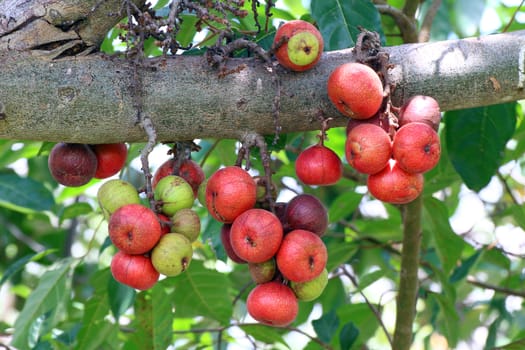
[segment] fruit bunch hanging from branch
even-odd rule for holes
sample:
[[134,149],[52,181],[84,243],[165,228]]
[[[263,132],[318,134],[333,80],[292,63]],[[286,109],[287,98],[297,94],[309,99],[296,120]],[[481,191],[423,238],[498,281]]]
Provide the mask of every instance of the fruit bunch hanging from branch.
[[[191,153],[200,149],[193,141],[175,143],[169,154],[174,155],[151,174],[148,157],[157,144],[155,127],[143,109],[143,89],[142,70],[149,68],[144,64],[144,42],[152,37],[165,55],[192,48],[180,44],[176,39],[184,11],[195,13],[198,17],[197,26],[206,25],[209,30],[208,39],[215,38],[214,44],[207,48],[205,60],[217,70],[218,78],[244,69],[225,70],[224,62],[241,50],[247,50],[257,56],[274,77],[276,95],[270,110],[276,121],[274,141],[278,139],[280,130],[278,122],[280,91],[278,64],[290,74],[301,74],[319,64],[324,45],[322,36],[313,24],[300,20],[289,21],[278,28],[271,48],[267,51],[246,37],[236,37],[228,18],[229,14],[239,17],[247,16],[242,1],[200,2],[181,1],[172,4],[168,17],[158,17],[149,9],[142,11],[130,2],[124,1],[129,20],[120,27],[128,44],[125,56],[132,64],[133,85],[130,90],[134,98],[138,122],[149,138],[141,153],[141,162],[146,186],[138,190],[124,180],[110,179],[98,191],[99,204],[108,222],[109,237],[117,251],[110,264],[115,280],[140,290],[152,288],[162,275],[168,277],[176,276],[189,269],[193,254],[192,244],[200,235],[200,219],[192,208],[198,199],[213,219],[222,224],[220,238],[228,257],[236,263],[248,265],[254,285],[247,297],[247,311],[255,319],[264,324],[280,327],[287,326],[295,320],[298,312],[298,302],[315,300],[321,295],[328,281],[327,261],[329,253],[323,239],[329,224],[327,209],[317,197],[304,193],[298,194],[285,203],[276,201],[278,189],[272,179],[272,156],[264,137],[252,132],[241,139],[236,163],[219,169],[206,179],[201,167],[191,160]],[[401,107],[393,106],[390,96],[395,86],[388,81],[389,57],[381,48],[377,34],[363,30],[354,49],[355,62],[348,62],[336,68],[327,79],[327,93],[336,108],[349,118],[344,152],[349,165],[366,176],[370,194],[387,203],[405,204],[419,196],[423,187],[423,173],[433,168],[439,160],[440,148],[437,132],[440,115],[438,103],[429,96],[416,96]],[[106,178],[117,174],[125,163],[109,160],[102,154],[112,152],[126,159],[126,145],[85,145],[57,144],[50,157],[49,169],[57,181],[66,186],[79,186],[94,178]],[[298,156],[295,168],[297,179],[306,186],[332,186],[342,178],[343,164],[337,153],[324,145],[331,118],[320,114],[319,142],[303,150]],[[251,173],[251,153],[256,148],[264,173]],[[75,156],[64,157],[64,149]],[[255,15],[258,1],[252,3]],[[67,159],[77,162],[72,167]]]

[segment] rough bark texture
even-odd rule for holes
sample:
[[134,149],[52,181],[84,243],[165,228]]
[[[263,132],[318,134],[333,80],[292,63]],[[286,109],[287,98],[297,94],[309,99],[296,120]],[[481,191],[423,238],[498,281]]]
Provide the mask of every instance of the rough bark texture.
[[[42,51],[19,51],[0,46],[0,113],[0,138],[96,143],[146,140],[145,132],[136,124],[136,114],[132,89],[133,70],[131,64],[119,58],[109,58],[99,54],[53,59],[54,55],[42,55]],[[180,56],[173,58],[148,60],[146,68],[142,68],[144,112],[150,116],[157,130],[159,142],[211,137],[218,138],[238,138],[248,131],[273,135],[276,125],[271,111],[276,89],[275,79],[263,62],[255,58],[228,60],[228,68],[243,68],[221,79],[217,71],[207,66],[202,57]],[[435,97],[440,103],[442,110],[458,109],[500,103],[524,98],[524,71],[525,31],[476,38],[424,44],[410,44],[386,48],[395,67],[391,71],[391,78],[397,86],[394,92],[394,102],[398,105],[414,94],[423,94]],[[318,66],[309,72],[293,73],[274,66],[281,82],[282,93],[279,122],[283,132],[320,129],[318,114],[336,117],[332,125],[345,126],[347,119],[335,111],[326,94],[326,80],[336,66],[353,59],[352,49],[325,53]]]

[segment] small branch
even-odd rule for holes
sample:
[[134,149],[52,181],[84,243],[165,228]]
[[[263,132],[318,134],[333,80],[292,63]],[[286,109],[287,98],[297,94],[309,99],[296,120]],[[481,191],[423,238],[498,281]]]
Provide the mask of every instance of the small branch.
[[402,11],[392,6],[380,4],[376,6],[377,10],[382,14],[387,15],[393,18],[397,25],[400,30],[404,43],[414,43],[418,41],[416,22],[414,18],[409,16]]
[[510,20],[502,31],[503,33],[507,31],[510,27],[513,22],[514,21],[517,14],[518,13],[525,2],[525,0],[522,0],[520,4],[517,7],[512,16]]
[[397,310],[393,343],[393,349],[398,350],[409,350],[412,344],[413,336],[412,332],[414,319],[416,314],[416,308],[417,294],[419,286],[418,275],[418,270],[420,262],[420,250],[422,230],[421,225],[422,203],[422,197],[420,196],[402,207],[403,221],[403,242],[400,277],[396,306]]
[[496,292],[508,295],[520,297],[525,299],[525,292],[508,288],[493,285],[480,281],[476,280],[474,277],[470,276],[467,277],[467,282],[475,286],[483,288],[492,290]]
[[510,197],[513,203],[518,206],[521,205],[520,200],[518,200],[512,191],[512,190],[507,181],[501,172],[498,170],[496,174],[497,176],[503,184],[505,190]]
[[344,265],[340,265],[344,275],[349,278],[354,286],[359,289],[359,292],[360,295],[364,298],[365,302],[372,312],[378,321],[391,347],[393,345],[391,336],[382,320],[380,312],[369,300],[366,296],[363,291],[358,288],[358,283],[356,279],[351,272],[346,269]]
[[152,185],[151,183],[152,175],[150,171],[149,166],[148,156],[153,150],[157,142],[157,137],[155,129],[151,120],[148,116],[142,116],[142,119],[140,123],[141,126],[147,135],[148,139],[146,144],[141,151],[141,154],[140,158],[142,166],[142,170],[144,174],[145,178],[146,194],[152,209],[156,208],[156,204],[153,195]]
[[432,24],[437,13],[441,5],[442,0],[434,0],[431,5],[426,14],[422,22],[420,31],[418,37],[418,42],[428,42],[430,38],[430,33]]
[[[207,328],[201,328],[186,330],[177,330],[173,331],[173,334],[186,334],[190,333],[199,334],[211,332],[212,333],[221,333],[228,329],[233,327],[252,326],[264,326],[259,323],[232,323],[223,327]],[[300,329],[292,326],[288,326],[280,328],[290,331],[298,333],[308,338],[312,341],[320,345],[322,349],[331,350],[332,348],[329,344],[325,343],[318,338],[314,337]]]
[[420,0],[406,0],[404,6],[402,10],[405,15],[410,18],[414,18],[420,3]]
[[241,140],[243,145],[239,152],[237,163],[239,166],[243,157],[245,158],[247,163],[245,167],[249,168],[249,152],[250,148],[254,147],[258,147],[260,152],[261,160],[263,167],[265,173],[263,177],[266,190],[266,194],[265,198],[271,212],[275,213],[275,204],[274,200],[272,196],[272,180],[271,159],[270,155],[268,151],[267,145],[264,139],[261,135],[254,133],[247,133]]

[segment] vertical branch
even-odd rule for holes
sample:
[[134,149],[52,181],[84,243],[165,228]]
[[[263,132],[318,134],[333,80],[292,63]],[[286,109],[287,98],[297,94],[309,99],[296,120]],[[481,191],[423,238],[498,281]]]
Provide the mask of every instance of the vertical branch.
[[397,296],[397,306],[395,328],[393,340],[393,350],[409,350],[411,346],[413,338],[413,323],[416,313],[417,292],[419,287],[418,274],[420,250],[422,230],[421,226],[422,206],[422,195],[402,207],[402,213],[404,226],[403,231],[403,242],[399,288]]
[[420,32],[418,36],[418,42],[428,42],[430,38],[430,32],[433,21],[441,5],[442,0],[434,0],[431,5],[429,9],[422,22]]

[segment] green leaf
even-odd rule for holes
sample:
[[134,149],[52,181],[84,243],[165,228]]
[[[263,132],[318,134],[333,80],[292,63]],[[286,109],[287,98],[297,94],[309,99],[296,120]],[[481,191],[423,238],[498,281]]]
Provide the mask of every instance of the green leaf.
[[360,291],[364,289],[381,278],[385,276],[386,272],[385,270],[376,270],[374,271],[366,274],[360,277],[358,286]]
[[320,296],[315,302],[321,304],[324,310],[336,309],[340,307],[346,303],[348,294],[342,282],[341,278],[329,278],[328,283],[323,292]]
[[450,282],[453,283],[457,282],[461,280],[467,276],[469,272],[472,267],[476,262],[483,251],[481,250],[476,251],[476,252],[466,259],[462,261],[462,263],[453,271],[451,276],[450,277]]
[[[358,346],[367,342],[377,331],[379,327],[379,324],[376,317],[369,307],[366,303],[348,303],[337,308],[337,314],[341,320],[352,320],[359,333],[354,345],[354,348],[359,348]],[[340,334],[343,326],[341,326],[338,334]]]
[[60,225],[65,220],[70,219],[91,213],[94,211],[91,205],[85,202],[76,202],[64,208],[61,214],[60,215]]
[[135,312],[136,318],[133,324],[135,331],[132,336],[131,341],[140,349],[164,350],[168,348],[172,341],[172,325],[174,317],[173,306],[173,291],[168,292],[166,288],[162,284],[158,283],[151,289],[146,291],[140,292],[137,296],[135,304]]
[[324,41],[324,50],[329,51],[343,49],[354,46],[357,37],[360,31],[359,26],[371,31],[376,31],[384,38],[382,31],[380,16],[374,4],[369,0],[325,0],[321,1],[312,1],[311,6],[312,15],[317,22]]
[[332,222],[336,222],[349,216],[357,209],[360,203],[363,196],[362,194],[359,194],[352,191],[344,192],[335,198],[335,200],[331,203],[328,211],[330,220]]
[[135,289],[123,284],[118,282],[110,275],[108,279],[107,286],[109,302],[110,307],[114,317],[118,320],[120,316],[126,312],[133,304],[135,299],[136,293]]
[[525,230],[525,209],[523,206],[519,205],[515,205],[510,208],[512,215],[512,216],[515,221],[519,226],[520,227]]
[[501,164],[507,142],[512,136],[516,126],[516,103],[509,103],[491,106],[447,112],[445,116],[445,126],[447,151],[454,167],[468,187],[474,191],[478,191],[487,185]]
[[423,213],[423,224],[425,229],[425,233],[429,233],[432,237],[434,241],[438,256],[442,265],[442,269],[445,274],[449,274],[450,272],[456,265],[466,244],[460,237],[455,234],[450,226],[447,209],[444,203],[434,198],[424,198]]
[[0,174],[0,206],[3,206],[9,209],[25,212],[38,211],[46,211],[51,209],[55,202],[53,195],[49,190],[40,183],[30,178],[24,178],[14,174],[9,173],[5,174]]
[[92,350],[100,349],[102,345],[108,337],[117,335],[118,331],[118,325],[106,319],[106,317],[109,313],[110,307],[108,299],[108,282],[111,274],[108,267],[103,270],[97,271],[91,280],[91,284],[95,289],[93,294],[86,302],[84,308],[84,313],[82,321],[82,325],[78,332],[76,347],[81,349]]
[[339,322],[340,322],[339,318],[334,310],[333,310],[328,313],[324,314],[318,319],[312,321],[312,325],[318,336],[320,340],[326,343],[330,343],[337,330],[339,327]]
[[358,250],[358,246],[339,240],[330,240],[326,243],[328,254],[328,259],[326,267],[329,273],[336,268],[343,263],[347,262]]
[[177,317],[192,317],[201,316],[210,318],[218,321],[223,324],[228,324],[233,311],[232,301],[227,292],[230,287],[230,281],[226,275],[215,270],[205,268],[202,261],[197,260],[193,260],[188,269],[177,277],[167,278],[165,283],[169,285],[175,286],[175,292],[173,298],[175,302]]
[[441,294],[431,293],[430,296],[434,298],[437,302],[439,306],[440,311],[439,313],[444,319],[442,323],[443,327],[443,332],[448,342],[448,345],[452,348],[454,348],[458,342],[460,325],[459,322],[460,321],[459,316],[454,304],[450,299]]
[[22,350],[31,348],[29,341],[31,328],[35,320],[48,312],[53,311],[61,304],[68,300],[69,292],[68,283],[69,271],[74,260],[70,259],[66,259],[61,261],[53,268],[45,272],[40,279],[39,283],[35,290],[31,293],[25,303],[23,308],[14,325],[15,331],[13,337],[12,345]]
[[195,25],[198,21],[197,15],[189,14],[181,15],[182,20],[181,27],[177,35],[177,39],[180,44],[184,47],[189,46],[192,42],[197,30]]
[[519,339],[521,340],[514,341],[503,346],[494,348],[494,350],[523,350],[525,347],[525,339]]
[[359,335],[359,329],[351,322],[347,322],[343,327],[340,333],[339,334],[339,338],[341,349],[342,350],[349,350],[357,339]]
[[267,344],[273,344],[278,343],[286,345],[286,343],[280,331],[276,328],[264,325],[251,324],[249,325],[241,325],[240,328],[248,334],[255,338],[257,340],[263,342]]
[[26,264],[31,261],[37,261],[50,254],[57,252],[57,249],[50,249],[37,253],[24,256],[8,266],[4,272],[2,277],[0,280],[0,286],[8,280],[12,276],[16,273],[23,269]]

